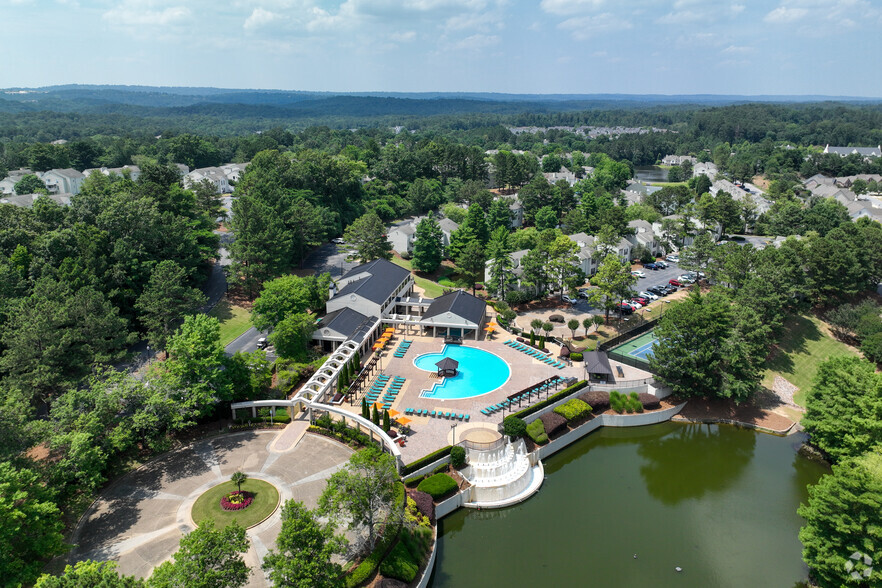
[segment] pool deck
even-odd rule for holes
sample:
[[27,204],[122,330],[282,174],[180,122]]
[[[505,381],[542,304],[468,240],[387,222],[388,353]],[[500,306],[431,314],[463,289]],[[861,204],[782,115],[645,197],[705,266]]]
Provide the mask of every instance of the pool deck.
[[[503,420],[502,410],[487,417],[479,411],[483,408],[501,402],[509,396],[541,381],[556,375],[565,378],[585,379],[583,363],[577,363],[562,369],[557,369],[512,348],[502,342],[514,337],[502,332],[490,340],[463,340],[463,346],[474,347],[496,354],[509,364],[511,375],[507,382],[497,390],[478,396],[461,399],[437,399],[420,397],[420,391],[430,389],[438,379],[437,374],[418,369],[413,362],[416,357],[425,353],[440,352],[444,346],[443,339],[410,335],[402,336],[399,332],[383,352],[380,361],[381,372],[391,376],[400,376],[407,379],[391,408],[404,415],[405,409],[411,408],[415,409],[440,410],[471,415],[468,423],[452,419],[408,416],[412,431],[401,450],[403,463],[410,463],[450,443],[453,437],[453,423],[457,424],[458,432],[470,428],[468,424],[483,424],[494,428]],[[403,337],[413,341],[412,345],[403,358],[395,358],[393,355]],[[353,407],[344,402],[343,407],[360,414],[360,397]],[[646,375],[635,375],[638,370],[626,367],[626,373],[635,372],[634,379]],[[549,346],[553,358],[557,357],[557,346]],[[370,387],[371,381],[366,384],[366,388]],[[512,414],[506,410],[505,415]]]

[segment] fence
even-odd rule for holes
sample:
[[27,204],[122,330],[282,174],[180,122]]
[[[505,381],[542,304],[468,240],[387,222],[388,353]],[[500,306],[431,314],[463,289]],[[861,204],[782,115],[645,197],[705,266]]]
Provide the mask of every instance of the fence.
[[[608,340],[598,346],[598,351],[608,351],[625,342],[651,330],[655,327],[659,320],[658,317],[645,321],[635,327]],[[624,360],[622,363],[633,365]],[[641,366],[632,366],[636,368]],[[618,361],[618,358],[614,358]]]
[[608,358],[623,364],[643,370],[648,370],[650,366],[649,362],[645,360],[626,354],[614,351],[608,351],[607,354]]

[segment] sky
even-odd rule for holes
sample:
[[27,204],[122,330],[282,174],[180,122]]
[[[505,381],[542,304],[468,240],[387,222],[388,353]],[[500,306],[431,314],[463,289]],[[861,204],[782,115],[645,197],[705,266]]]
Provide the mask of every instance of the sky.
[[568,93],[810,95],[882,97],[878,35],[882,19],[882,0],[508,0],[0,0],[0,56],[0,87],[33,87],[66,83],[225,87],[323,91],[470,91],[516,93]]

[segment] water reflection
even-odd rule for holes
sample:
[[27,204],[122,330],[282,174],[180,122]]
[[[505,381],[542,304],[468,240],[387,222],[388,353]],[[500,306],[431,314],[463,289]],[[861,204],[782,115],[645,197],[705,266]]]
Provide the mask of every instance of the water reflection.
[[646,461],[639,469],[650,495],[666,505],[675,505],[687,499],[701,498],[709,492],[720,492],[730,487],[737,481],[753,458],[756,442],[756,434],[747,434],[735,427],[723,425],[687,425],[670,431],[656,442],[642,443],[638,449],[638,454]]

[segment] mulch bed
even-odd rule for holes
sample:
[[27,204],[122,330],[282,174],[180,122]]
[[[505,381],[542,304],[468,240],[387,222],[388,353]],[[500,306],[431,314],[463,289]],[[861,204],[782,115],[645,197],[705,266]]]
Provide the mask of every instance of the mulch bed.
[[[782,432],[790,428],[794,422],[784,416],[750,403],[738,404],[729,399],[711,399],[691,398],[678,416],[690,420],[704,421],[717,420],[728,420]],[[670,397],[666,400],[678,403],[677,399]]]
[[568,309],[572,306],[568,303],[561,301],[557,295],[552,297],[536,300],[521,304],[516,305],[513,309],[517,312],[527,312],[535,310],[550,309]]

